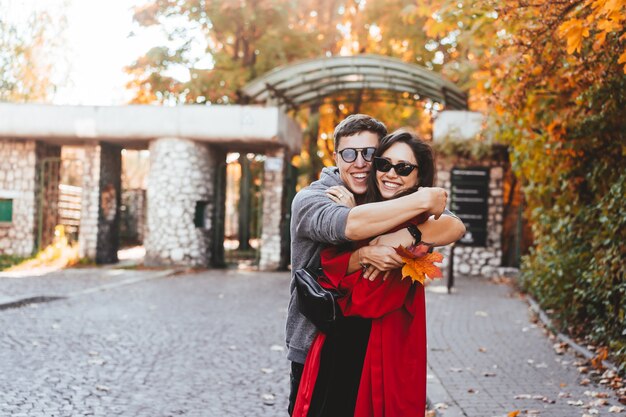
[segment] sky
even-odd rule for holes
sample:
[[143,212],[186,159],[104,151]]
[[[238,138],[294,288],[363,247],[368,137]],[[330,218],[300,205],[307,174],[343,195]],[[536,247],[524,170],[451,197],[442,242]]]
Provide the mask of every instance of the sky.
[[0,0],[12,18],[18,19],[44,7],[57,19],[64,17],[67,21],[66,28],[59,42],[61,46],[54,57],[56,73],[54,78],[60,80],[60,86],[52,99],[53,104],[88,105],[116,105],[128,103],[132,94],[124,88],[129,78],[124,71],[124,67],[131,64],[153,46],[165,44],[165,37],[159,28],[142,28],[132,22],[133,7],[145,3],[145,0]]
[[144,2],[143,0],[69,0],[66,13],[67,25],[65,36],[67,59],[69,63],[68,84],[59,90],[53,100],[55,104],[114,105],[127,103],[131,97],[125,87],[128,77],[123,68],[130,64],[153,46],[156,46],[163,42],[163,35],[155,28],[148,29],[140,28],[132,22],[133,7]]

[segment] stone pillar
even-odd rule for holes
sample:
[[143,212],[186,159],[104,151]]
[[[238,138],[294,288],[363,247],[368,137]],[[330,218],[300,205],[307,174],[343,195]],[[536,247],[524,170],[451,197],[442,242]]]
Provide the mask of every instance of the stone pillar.
[[265,163],[263,187],[263,215],[262,224],[261,247],[259,266],[260,270],[274,270],[279,269],[281,265],[285,265],[285,260],[280,257],[285,254],[281,250],[282,227],[285,227],[283,220],[285,213],[285,202],[286,194],[284,189],[284,185],[286,177],[287,164],[285,151],[281,149],[267,153]]
[[176,266],[206,267],[210,265],[211,255],[212,220],[214,211],[214,176],[219,164],[216,156],[221,153],[214,150],[208,145],[190,140],[175,138],[162,138],[150,142],[150,171],[148,177],[147,200],[147,233],[145,241],[146,255],[146,265],[161,266]]
[[99,264],[118,262],[117,253],[119,246],[119,231],[121,196],[121,147],[100,142],[86,144],[84,150],[83,170],[84,174],[82,190],[81,211],[81,221],[79,233],[79,257],[95,260]]

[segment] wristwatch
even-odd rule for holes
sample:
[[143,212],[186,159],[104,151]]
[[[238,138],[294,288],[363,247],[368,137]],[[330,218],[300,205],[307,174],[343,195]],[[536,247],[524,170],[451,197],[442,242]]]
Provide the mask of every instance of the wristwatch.
[[412,224],[407,227],[407,229],[414,239],[414,245],[415,245],[419,244],[422,240],[422,234],[418,227]]

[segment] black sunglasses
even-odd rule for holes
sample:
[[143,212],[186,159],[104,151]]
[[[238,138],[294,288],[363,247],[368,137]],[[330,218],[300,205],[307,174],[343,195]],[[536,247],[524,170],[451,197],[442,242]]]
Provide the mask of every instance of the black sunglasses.
[[398,175],[403,176],[407,176],[411,174],[414,169],[418,168],[418,166],[409,163],[401,162],[394,165],[388,160],[384,158],[380,157],[374,157],[374,166],[377,171],[384,172],[389,172],[393,168]]
[[338,152],[346,163],[350,163],[355,161],[359,153],[360,153],[363,159],[367,162],[371,162],[376,149],[375,147],[367,147],[365,148],[346,148]]

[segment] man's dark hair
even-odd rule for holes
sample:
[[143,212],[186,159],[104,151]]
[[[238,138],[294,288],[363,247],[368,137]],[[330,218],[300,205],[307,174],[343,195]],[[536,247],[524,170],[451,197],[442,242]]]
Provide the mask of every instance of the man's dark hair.
[[[414,132],[405,128],[401,128],[383,138],[380,143],[373,157],[380,157],[392,146],[397,143],[404,143],[410,147],[416,159],[418,168],[418,182],[416,186],[394,197],[395,198],[410,194],[416,191],[420,187],[433,187],[436,173],[434,155],[433,151],[430,145],[423,140]],[[369,173],[365,202],[369,203],[373,202],[384,201],[378,188],[375,168]]]
[[339,145],[340,139],[343,137],[349,137],[365,131],[373,133],[378,135],[379,140],[387,134],[387,128],[383,123],[372,117],[364,114],[353,114],[346,118],[337,125],[334,131],[334,149],[337,150]]

